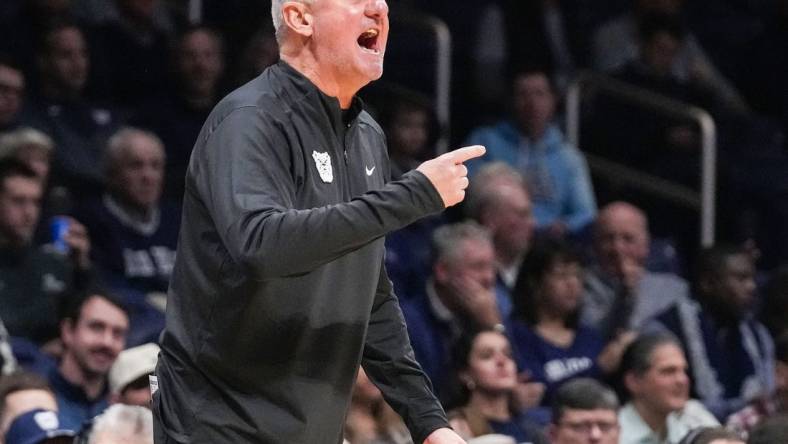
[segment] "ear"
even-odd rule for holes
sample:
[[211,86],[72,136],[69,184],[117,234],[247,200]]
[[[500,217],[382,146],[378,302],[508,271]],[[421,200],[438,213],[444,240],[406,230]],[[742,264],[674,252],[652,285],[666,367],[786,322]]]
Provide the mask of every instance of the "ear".
[[60,336],[62,341],[64,345],[68,346],[71,342],[73,329],[73,321],[68,318],[61,321],[60,326]]
[[639,393],[640,383],[639,379],[636,375],[631,372],[627,372],[624,376],[624,385],[628,392],[634,395]]
[[450,273],[449,267],[445,260],[440,259],[434,264],[433,271],[435,282],[442,283],[447,281]]
[[552,422],[547,426],[546,433],[548,438],[548,442],[555,443],[559,442],[558,441],[558,429],[557,425]]
[[314,17],[309,10],[310,6],[304,3],[292,1],[289,1],[284,3],[282,8],[283,22],[291,31],[304,37],[308,37],[312,36],[313,32]]

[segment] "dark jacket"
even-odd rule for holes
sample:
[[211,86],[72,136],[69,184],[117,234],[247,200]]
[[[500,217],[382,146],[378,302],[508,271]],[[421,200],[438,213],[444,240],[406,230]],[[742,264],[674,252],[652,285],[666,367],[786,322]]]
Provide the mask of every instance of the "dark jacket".
[[178,443],[341,443],[344,419],[359,362],[404,419],[417,443],[448,422],[411,350],[398,303],[383,266],[384,234],[444,208],[439,195],[424,175],[413,171],[398,181],[388,183],[388,164],[382,131],[357,100],[344,116],[336,99],[325,96],[311,82],[282,61],[222,100],[208,117],[195,146],[187,175],[182,224],[167,310],[167,323],[157,372],[159,389],[154,398],[158,442],[164,442],[162,429]]

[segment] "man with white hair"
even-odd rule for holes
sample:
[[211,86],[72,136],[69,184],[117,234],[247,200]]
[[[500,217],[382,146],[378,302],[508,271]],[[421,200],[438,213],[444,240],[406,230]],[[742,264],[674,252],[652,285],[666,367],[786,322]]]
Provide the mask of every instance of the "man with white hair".
[[383,133],[355,95],[363,86],[381,76],[389,26],[387,3],[383,0],[274,1],[272,11],[282,60],[222,100],[211,113],[195,144],[186,178],[182,228],[168,298],[166,327],[157,368],[158,390],[153,396],[156,443],[241,443],[338,444],[359,363],[383,393],[387,402],[402,416],[416,443],[453,444],[465,442],[451,429],[425,375],[413,357],[399,305],[383,265],[384,235],[461,201],[468,185],[466,160],[484,154],[483,146],[461,148],[426,162],[391,183]]
[[151,411],[143,407],[115,404],[107,409],[104,413],[96,417],[87,444],[153,444],[153,424]]

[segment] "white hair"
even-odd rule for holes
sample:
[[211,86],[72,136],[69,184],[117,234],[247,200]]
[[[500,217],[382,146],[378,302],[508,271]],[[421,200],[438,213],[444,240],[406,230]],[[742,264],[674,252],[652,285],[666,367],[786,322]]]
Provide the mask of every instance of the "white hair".
[[104,169],[107,174],[111,174],[118,165],[121,160],[121,156],[130,145],[133,139],[137,137],[142,137],[151,140],[160,150],[162,155],[166,156],[164,145],[160,138],[152,132],[133,127],[123,127],[112,135],[109,139],[104,153],[103,162]]
[[285,31],[282,9],[284,3],[288,1],[293,1],[305,4],[313,4],[315,0],[272,0],[271,12],[274,29],[277,42],[281,45],[281,42]]
[[0,158],[11,157],[17,155],[21,150],[33,148],[38,148],[50,154],[54,149],[55,144],[49,136],[38,130],[27,127],[23,127],[0,136]]
[[110,407],[103,413],[96,418],[87,444],[100,444],[106,442],[136,444],[153,444],[153,421],[151,411],[145,407],[116,404]]

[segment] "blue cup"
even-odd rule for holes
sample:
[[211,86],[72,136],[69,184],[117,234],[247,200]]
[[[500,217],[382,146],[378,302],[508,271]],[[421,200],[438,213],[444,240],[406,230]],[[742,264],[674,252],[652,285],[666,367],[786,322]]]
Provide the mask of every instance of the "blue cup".
[[66,255],[69,251],[69,246],[65,241],[65,237],[68,231],[70,224],[68,218],[61,216],[54,216],[51,221],[50,227],[52,238],[52,246],[55,251]]

